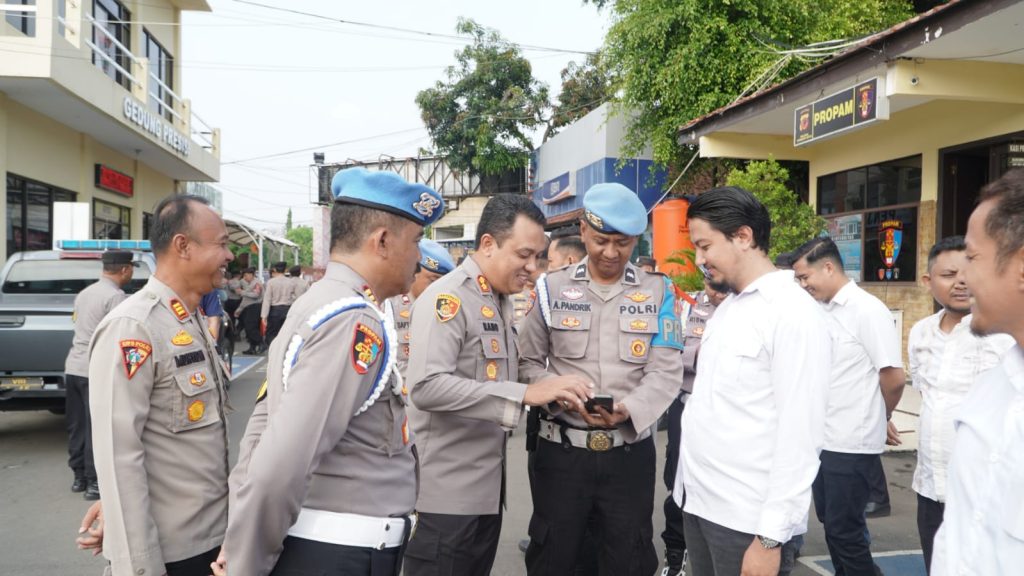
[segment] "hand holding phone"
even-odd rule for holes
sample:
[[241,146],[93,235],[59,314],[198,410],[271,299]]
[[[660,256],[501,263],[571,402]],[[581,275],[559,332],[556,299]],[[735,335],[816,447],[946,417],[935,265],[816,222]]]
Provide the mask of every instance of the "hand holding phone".
[[585,409],[589,414],[599,414],[596,409],[599,406],[605,409],[608,413],[612,413],[614,410],[614,403],[613,396],[608,394],[598,394],[586,402]]

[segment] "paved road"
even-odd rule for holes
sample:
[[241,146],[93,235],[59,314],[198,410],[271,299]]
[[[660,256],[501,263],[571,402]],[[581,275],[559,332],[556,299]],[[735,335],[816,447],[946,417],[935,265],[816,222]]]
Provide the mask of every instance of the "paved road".
[[[35,576],[95,576],[102,572],[103,562],[75,549],[74,540],[79,520],[88,506],[79,495],[70,493],[71,474],[66,465],[64,418],[43,412],[0,413],[0,575]],[[876,552],[898,551],[918,548],[915,519],[915,499],[909,488],[914,462],[913,453],[886,455],[885,461],[893,504],[893,516],[869,522]],[[522,556],[517,549],[517,541],[525,535],[531,511],[529,490],[525,470],[526,462],[522,433],[517,433],[510,442],[509,467],[509,507],[505,516],[501,542],[493,574],[497,576],[519,576],[525,573]],[[256,390],[264,377],[264,366],[260,365],[233,381],[230,393],[235,412],[229,417],[232,446],[236,446],[252,408]],[[812,518],[803,554],[805,563],[815,556],[827,554],[820,527]],[[659,534],[663,521],[660,503],[666,494],[659,481],[656,499],[655,533]],[[888,568],[886,576],[924,576],[914,568]],[[802,564],[795,572],[796,576],[829,574]],[[660,432],[658,440],[659,452],[664,448],[664,434]],[[656,547],[661,555],[661,539],[656,537]]]

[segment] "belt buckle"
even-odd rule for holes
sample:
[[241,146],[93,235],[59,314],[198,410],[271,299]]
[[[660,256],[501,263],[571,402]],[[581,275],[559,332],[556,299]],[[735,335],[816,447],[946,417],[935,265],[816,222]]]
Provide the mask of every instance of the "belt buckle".
[[609,451],[613,445],[613,439],[611,434],[603,430],[595,430],[587,432],[587,448],[592,451],[599,452]]

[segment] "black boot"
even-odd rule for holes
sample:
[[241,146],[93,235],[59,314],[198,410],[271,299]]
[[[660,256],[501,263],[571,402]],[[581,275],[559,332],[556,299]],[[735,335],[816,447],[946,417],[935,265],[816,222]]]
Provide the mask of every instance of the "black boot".
[[84,500],[100,500],[100,494],[97,480],[89,480],[83,496]]
[[80,493],[86,490],[86,485],[87,483],[85,477],[81,473],[76,473],[73,482],[71,486],[71,491],[74,493]]

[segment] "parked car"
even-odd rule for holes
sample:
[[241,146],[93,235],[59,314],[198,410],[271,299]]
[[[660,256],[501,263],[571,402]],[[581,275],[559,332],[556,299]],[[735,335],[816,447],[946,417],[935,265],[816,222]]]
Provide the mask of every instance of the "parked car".
[[102,272],[101,256],[105,249],[132,250],[135,260],[141,262],[125,292],[133,293],[145,285],[156,265],[148,241],[92,240],[88,241],[62,241],[59,249],[14,253],[0,270],[0,411],[46,409],[59,413],[63,411],[65,399],[64,365],[73,337],[72,311],[75,297],[85,287],[98,280]]

